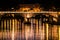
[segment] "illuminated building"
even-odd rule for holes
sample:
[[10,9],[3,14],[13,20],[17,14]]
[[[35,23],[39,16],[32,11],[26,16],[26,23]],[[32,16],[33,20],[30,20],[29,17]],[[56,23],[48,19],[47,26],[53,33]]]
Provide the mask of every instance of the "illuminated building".
[[[0,25],[0,40],[60,40],[60,21],[59,21],[60,19],[59,19],[59,14],[56,13],[55,15],[54,12],[50,14],[50,13],[37,13],[37,11],[35,10],[35,8],[32,10],[32,12],[31,11],[28,11],[29,8],[28,9],[27,8],[24,9],[23,7],[23,12],[28,12],[28,13],[3,13],[3,14],[0,14],[0,23],[1,25]],[[32,12],[36,12],[36,13],[32,13]],[[40,11],[38,11],[38,12],[40,12]],[[37,8],[39,10],[38,8],[40,7]],[[27,9],[25,10],[25,9]],[[20,11],[20,10],[19,10]],[[35,11],[34,10],[35,10]],[[30,12],[30,13],[29,12]]]

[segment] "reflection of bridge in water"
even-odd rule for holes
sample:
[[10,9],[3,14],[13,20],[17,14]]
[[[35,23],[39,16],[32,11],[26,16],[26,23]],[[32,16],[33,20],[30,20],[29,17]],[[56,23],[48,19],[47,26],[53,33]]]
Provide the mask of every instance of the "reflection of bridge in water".
[[[59,34],[60,36],[59,32],[60,34],[59,24],[57,28],[57,22],[53,21],[53,19],[54,17],[50,15],[46,16],[45,14],[33,14],[35,15],[30,17],[26,14],[24,14],[26,16],[23,16],[23,14],[4,14],[5,15],[1,15],[1,21],[0,19],[1,23],[0,30],[1,28],[0,33],[0,40],[60,40],[60,37]],[[29,15],[30,15],[30,14],[29,13]]]

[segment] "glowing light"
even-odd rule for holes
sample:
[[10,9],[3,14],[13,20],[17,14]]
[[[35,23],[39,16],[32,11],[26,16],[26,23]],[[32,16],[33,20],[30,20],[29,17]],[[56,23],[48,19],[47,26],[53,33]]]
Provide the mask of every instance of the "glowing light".
[[34,35],[33,31],[34,33],[33,28],[33,20],[31,18],[31,35],[29,36],[33,36],[34,39]]
[[13,25],[12,36],[12,40],[14,40],[14,18],[13,20]]
[[4,20],[4,26],[5,30],[3,31],[6,31],[6,20]]
[[48,40],[48,24],[46,24],[46,40]]
[[57,19],[55,18],[52,19],[56,22],[57,22]]
[[15,8],[10,8],[13,9]]
[[14,17],[14,14],[11,15]]
[[32,28],[31,29],[29,28],[33,25],[29,26],[25,25],[25,36],[26,40],[30,39],[28,38],[33,38],[34,33],[32,32],[34,32]]
[[31,17],[29,16],[31,15],[27,14],[27,18]]
[[43,25],[43,40],[45,39],[44,35],[45,37],[44,31],[45,33],[44,28],[44,22]]
[[39,35],[41,36],[40,39],[41,40],[42,40],[43,36],[42,35],[41,23],[41,19],[40,18],[39,25]]
[[60,40],[60,25],[59,27],[59,40]]
[[28,40],[29,36],[30,29],[28,28],[30,27],[25,26],[25,34],[26,40]]
[[25,21],[27,21],[27,18],[25,18]]

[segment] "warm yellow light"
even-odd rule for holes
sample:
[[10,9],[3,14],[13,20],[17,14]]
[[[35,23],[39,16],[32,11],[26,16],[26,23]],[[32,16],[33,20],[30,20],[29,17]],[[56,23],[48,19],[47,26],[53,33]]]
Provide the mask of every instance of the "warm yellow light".
[[29,16],[31,15],[27,14],[27,18],[31,17]]
[[13,20],[13,24],[12,35],[12,40],[14,40],[14,18]]
[[60,40],[60,25],[59,27],[59,40]]
[[60,14],[60,12],[57,13]]
[[14,17],[14,14],[11,15]]
[[57,22],[57,19],[55,18],[52,19],[56,22]]
[[46,24],[46,40],[48,40],[48,24]]
[[40,9],[38,8],[33,8],[33,12],[40,12]]
[[4,20],[4,26],[5,30],[3,31],[6,31],[6,20]]

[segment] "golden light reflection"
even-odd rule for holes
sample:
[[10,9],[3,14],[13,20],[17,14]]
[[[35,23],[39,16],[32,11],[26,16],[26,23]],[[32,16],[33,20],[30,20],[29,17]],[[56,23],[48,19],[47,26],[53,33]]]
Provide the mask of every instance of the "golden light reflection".
[[46,22],[46,40],[48,40],[48,24]]
[[6,20],[4,20],[4,26],[5,30],[4,30],[6,33],[6,28],[7,24],[6,26]]
[[[25,21],[21,23],[18,19],[10,19],[10,20],[5,20],[5,19],[1,21],[1,28],[2,28],[2,32],[3,32],[3,37],[5,37],[8,40],[7,38],[9,35],[12,35],[10,36],[12,40],[15,40],[18,35],[19,38],[21,37],[21,39],[20,40],[22,40],[22,38],[25,40],[26,39],[26,40],[32,40],[32,39],[35,40],[36,39],[36,40],[45,40],[46,39],[46,40],[49,40],[52,39],[52,40],[57,40],[58,37],[58,40],[60,40],[60,25],[59,27],[58,30],[57,30],[57,25],[55,26],[52,25],[53,27],[50,26],[48,23],[42,23],[42,21],[40,19],[38,20],[38,19],[32,19],[29,21],[32,24],[28,26],[28,24],[27,25],[24,24],[25,23]],[[30,14],[27,14],[27,16],[25,17],[26,18],[26,22],[28,18],[30,18]],[[10,34],[10,32],[8,31],[8,32],[4,32],[4,31],[7,31],[7,29],[11,31],[11,34]],[[8,26],[6,30],[6,26]],[[12,15],[14,17],[14,14]],[[0,33],[0,36],[2,33]],[[18,37],[17,40],[19,40]],[[50,33],[48,32],[51,31]],[[48,35],[50,34],[51,36]],[[5,28],[3,29],[3,27]],[[49,27],[51,27],[51,29]],[[12,31],[10,29],[12,29]],[[57,35],[59,36],[57,37]],[[54,20],[56,20],[54,19]],[[21,25],[21,24],[23,24]],[[38,25],[38,24],[40,24]],[[9,28],[11,28],[9,29]],[[3,31],[3,30],[5,30]],[[50,30],[48,31],[48,30]],[[59,31],[57,32],[57,31]],[[16,35],[16,34],[18,34]],[[29,38],[31,38],[29,39]],[[34,39],[34,38],[36,38]],[[49,38],[51,38],[49,39]],[[9,33],[8,32],[9,32]],[[48,33],[49,33],[49,34]],[[2,36],[1,37],[2,37]],[[6,37],[7,36],[7,37]],[[4,40],[4,39],[3,40]]]
[[59,27],[59,40],[60,40],[60,25]]
[[43,25],[43,37],[41,38],[44,38],[43,40],[45,39],[45,31],[44,28],[45,30],[44,26],[44,22]]
[[12,21],[13,24],[12,35],[12,40],[14,40],[14,19],[12,20],[13,22]]
[[28,40],[28,39],[30,35],[29,32],[30,34],[30,30],[28,26],[25,26],[25,34],[26,40]]
[[33,37],[34,33],[33,35],[33,29],[31,28],[30,30],[30,26],[27,26],[26,24],[25,29],[25,36],[26,40],[28,40],[28,39]]

